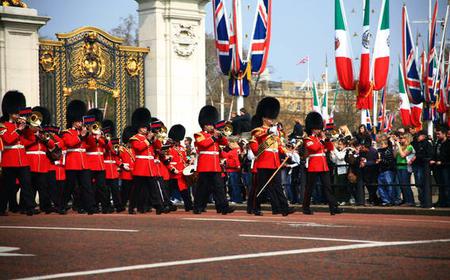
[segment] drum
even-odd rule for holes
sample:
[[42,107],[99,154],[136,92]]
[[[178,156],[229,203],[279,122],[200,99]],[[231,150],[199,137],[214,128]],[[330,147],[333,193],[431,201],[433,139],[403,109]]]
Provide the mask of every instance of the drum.
[[192,186],[196,183],[197,179],[197,174],[195,171],[195,167],[194,165],[190,165],[184,168],[182,173],[183,173],[185,179],[188,186]]

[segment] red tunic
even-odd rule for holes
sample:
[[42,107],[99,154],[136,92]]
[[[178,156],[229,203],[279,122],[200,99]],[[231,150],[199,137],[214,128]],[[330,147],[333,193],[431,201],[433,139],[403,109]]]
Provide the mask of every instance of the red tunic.
[[285,155],[285,149],[283,148],[281,140],[278,136],[268,134],[269,127],[265,126],[261,127],[255,128],[252,132],[252,138],[249,143],[251,149],[255,156],[259,155],[258,154],[258,147],[263,143],[270,137],[274,138],[273,139],[273,143],[262,152],[259,157],[255,159],[254,167],[257,169],[263,168],[264,169],[277,169],[280,165],[280,154]]
[[30,171],[38,173],[48,173],[50,166],[50,160],[47,155],[48,148],[53,149],[55,146],[55,142],[50,139],[46,145],[39,140],[31,130],[28,130],[25,137],[23,139],[23,143],[25,146],[28,159],[30,166]]
[[104,158],[104,154],[106,149],[106,142],[104,137],[100,137],[99,140],[95,139],[94,135],[89,135],[86,140],[87,147],[86,151],[86,155],[88,168],[89,169],[93,171],[101,171],[105,170]]
[[121,159],[115,153],[108,145],[106,151],[104,155],[105,177],[107,179],[118,179],[119,177],[119,171],[118,171],[121,164]]
[[331,151],[335,148],[331,142],[326,142],[323,144],[318,137],[314,136],[310,136],[304,139],[304,145],[306,149],[307,153],[307,164],[308,172],[322,172],[329,171],[327,160],[325,152],[327,151]]
[[[129,148],[122,146],[120,146],[119,151],[119,156],[122,163],[121,167],[120,178],[123,180],[132,180],[133,178],[132,173],[133,167],[134,169],[135,156],[133,150]],[[129,171],[125,169],[126,165],[129,169]]]
[[225,137],[220,137],[214,142],[213,135],[205,131],[194,134],[195,142],[195,146],[197,149],[198,153],[197,168],[197,172],[222,172],[222,169],[220,165],[220,159],[219,154],[220,150],[219,145],[225,146],[229,144]]
[[57,146],[59,146],[62,150],[62,155],[60,159],[54,162],[50,161],[49,171],[55,171],[57,181],[62,181],[66,180],[65,167],[64,169],[66,154],[66,149],[64,143],[64,141],[57,135],[53,135],[53,137],[55,141]]
[[224,159],[226,160],[226,171],[227,173],[236,172],[240,172],[241,170],[240,162],[239,158],[240,148],[236,148],[226,152],[224,151],[222,154]]
[[[171,179],[175,179],[178,183],[178,187],[180,191],[186,190],[188,187],[185,178],[182,173],[184,169],[186,166],[187,160],[186,151],[184,147],[179,145],[175,145],[169,149],[169,156],[170,160],[168,168],[171,170],[170,177]],[[174,170],[178,171],[178,174],[175,174]]]
[[[25,152],[25,148],[22,142],[23,136],[19,135],[16,130],[18,126],[17,124],[8,121],[0,124],[0,136],[3,142],[3,148],[1,164],[2,167],[22,167],[29,166],[28,159]],[[25,134],[27,129],[22,132]]]
[[78,170],[89,169],[87,162],[86,153],[86,145],[85,140],[82,140],[79,136],[79,131],[73,128],[63,131],[63,134],[62,138],[67,149],[66,152],[66,157],[65,170]]
[[135,164],[132,173],[133,176],[140,176],[153,177],[157,176],[155,162],[154,164],[155,148],[160,148],[161,144],[159,140],[155,140],[152,144],[148,141],[145,135],[137,134],[130,138],[130,144],[135,154]]

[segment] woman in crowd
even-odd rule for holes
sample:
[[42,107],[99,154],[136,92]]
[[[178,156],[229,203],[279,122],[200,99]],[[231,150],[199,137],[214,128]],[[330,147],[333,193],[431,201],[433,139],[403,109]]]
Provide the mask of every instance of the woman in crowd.
[[410,164],[411,159],[414,155],[414,149],[411,144],[412,140],[411,134],[405,134],[401,135],[399,141],[395,142],[396,146],[395,153],[397,165],[397,177],[402,191],[403,201],[403,205],[408,206],[415,206],[414,196],[411,188],[410,181],[412,170]]

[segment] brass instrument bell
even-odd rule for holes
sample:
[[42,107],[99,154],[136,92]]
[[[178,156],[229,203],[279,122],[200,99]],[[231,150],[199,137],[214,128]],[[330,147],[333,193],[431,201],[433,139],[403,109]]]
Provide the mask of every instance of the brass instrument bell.
[[224,127],[222,128],[221,132],[223,136],[228,137],[232,135],[233,133],[233,127],[231,123],[226,123]]
[[33,111],[27,118],[27,120],[26,120],[29,125],[33,127],[40,127],[42,123],[43,119],[43,117],[41,113],[37,111]]
[[102,129],[101,123],[100,122],[96,122],[92,124],[88,127],[90,132],[93,134],[100,134],[102,133],[101,129]]

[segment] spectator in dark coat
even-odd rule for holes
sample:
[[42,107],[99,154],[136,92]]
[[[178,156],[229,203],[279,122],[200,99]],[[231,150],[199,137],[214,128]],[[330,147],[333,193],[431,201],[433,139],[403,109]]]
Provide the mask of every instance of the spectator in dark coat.
[[233,118],[232,119],[233,131],[233,135],[239,135],[245,132],[250,132],[251,130],[251,117],[250,115],[245,108],[241,108],[239,114],[240,115]]
[[416,186],[418,190],[419,196],[419,200],[422,206],[424,206],[424,193],[423,191],[425,179],[425,164],[428,164],[430,160],[433,151],[431,143],[427,140],[427,133],[424,131],[420,131],[414,139],[412,145],[415,151],[415,156],[412,160],[412,165],[415,181]]

